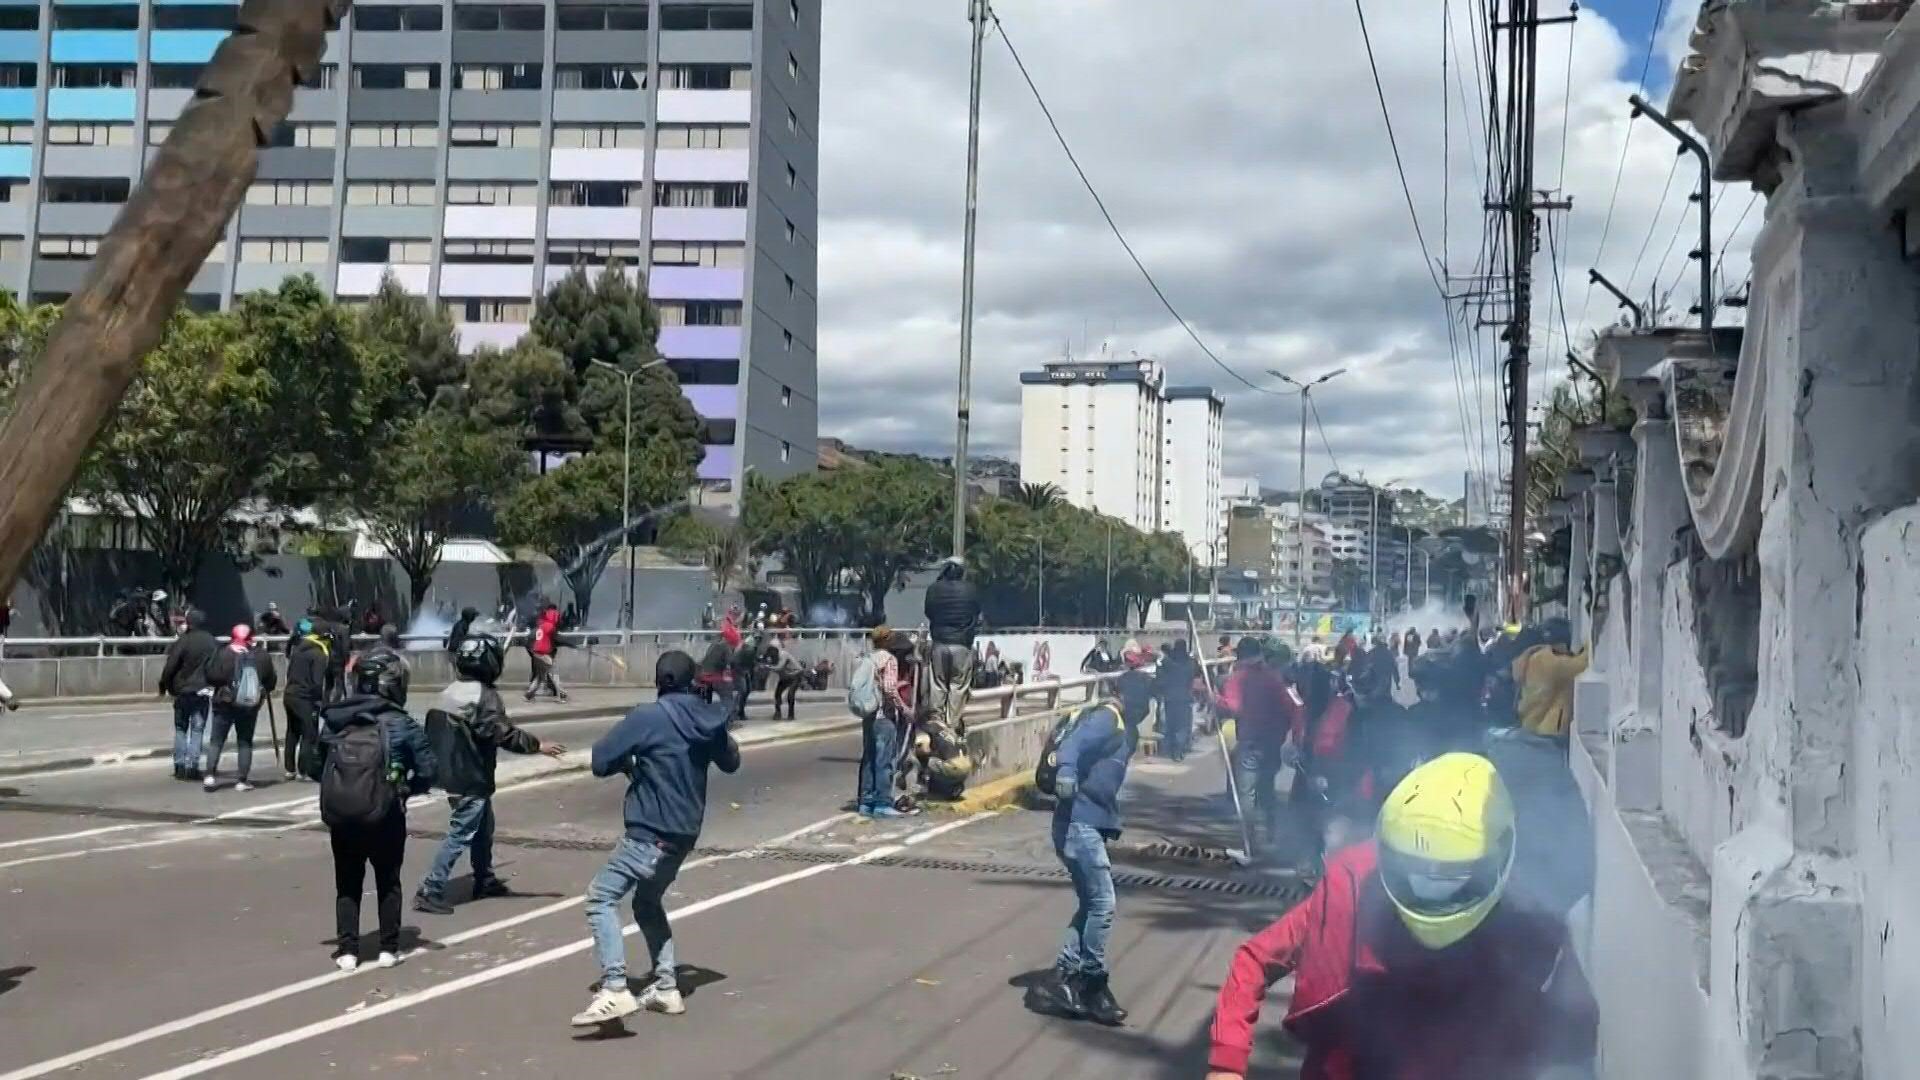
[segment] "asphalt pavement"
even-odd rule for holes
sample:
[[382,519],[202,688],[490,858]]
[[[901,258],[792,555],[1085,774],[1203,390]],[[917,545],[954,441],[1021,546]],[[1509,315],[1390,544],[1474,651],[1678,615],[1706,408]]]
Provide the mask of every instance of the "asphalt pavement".
[[[580,1034],[567,1025],[596,982],[581,910],[581,892],[621,829],[622,784],[585,775],[579,757],[503,759],[498,861],[518,895],[471,902],[463,865],[450,892],[453,916],[407,915],[406,964],[342,975],[330,966],[331,869],[310,783],[208,794],[171,780],[162,761],[0,779],[0,1078],[237,1076],[572,1077],[626,1072],[685,1077],[915,1078],[1200,1077],[1213,998],[1235,945],[1285,908],[1299,886],[1285,875],[1240,870],[1217,855],[1234,837],[1218,757],[1136,762],[1127,798],[1131,827],[1115,855],[1121,890],[1113,985],[1133,1014],[1124,1028],[1104,1029],[1035,1014],[1025,1007],[1025,982],[1049,964],[1074,901],[1052,855],[1044,810],[864,823],[849,816],[859,740],[829,708],[794,722],[744,725],[745,765],[736,776],[713,775],[706,833],[670,896],[689,1010],[685,1017],[635,1016],[621,1029]],[[421,799],[409,814],[408,888],[425,869],[446,818],[443,801]],[[1285,996],[1277,991],[1255,1075],[1294,1076],[1295,1064],[1276,1027]],[[583,748],[611,719],[605,716],[544,723],[541,735]],[[644,946],[628,941],[639,971]]]

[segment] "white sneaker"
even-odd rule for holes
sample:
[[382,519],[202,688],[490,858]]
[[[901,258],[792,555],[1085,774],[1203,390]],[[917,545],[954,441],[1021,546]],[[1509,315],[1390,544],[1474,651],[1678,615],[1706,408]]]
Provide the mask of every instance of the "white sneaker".
[[211,793],[217,789],[218,785],[217,777],[210,774],[204,777],[203,782],[203,791]]
[[248,792],[254,790],[254,785],[244,779],[236,782],[234,789],[237,792]]
[[593,1027],[613,1022],[639,1011],[640,1004],[630,990],[613,991],[603,988],[597,992],[587,1008],[573,1017],[570,1023],[577,1027]]
[[379,955],[377,963],[380,968],[393,968],[399,966],[401,959],[396,953],[382,951]]
[[662,990],[651,986],[639,997],[639,1004],[645,1010],[666,1015],[680,1015],[686,1012],[682,994],[677,990]]
[[335,965],[341,972],[352,972],[358,969],[359,961],[355,955],[343,954],[335,957]]

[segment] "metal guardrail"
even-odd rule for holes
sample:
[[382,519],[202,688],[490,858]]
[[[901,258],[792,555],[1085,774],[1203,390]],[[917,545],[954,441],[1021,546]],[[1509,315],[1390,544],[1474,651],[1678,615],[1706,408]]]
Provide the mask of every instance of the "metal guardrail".
[[[119,637],[102,635],[70,637],[0,637],[0,658],[67,658],[160,655],[174,642],[175,637]],[[581,648],[607,646],[627,647],[635,641],[652,639],[701,640],[720,637],[719,629],[655,630],[630,630],[608,629],[565,631],[557,636],[563,646]],[[826,641],[865,638],[866,629],[818,628],[794,628],[765,631],[770,635],[781,636],[790,641]],[[445,633],[400,635],[401,642],[411,651],[430,651],[444,644]],[[510,631],[482,629],[510,645],[525,641],[531,630],[521,628]],[[271,648],[283,647],[291,635],[259,635],[254,639]],[[358,633],[350,636],[354,646],[369,645],[379,640],[378,635]],[[216,640],[226,643],[229,636],[216,634]]]
[[[1050,712],[1059,709],[1061,692],[1085,688],[1087,692],[1081,700],[1090,702],[1104,685],[1117,679],[1123,671],[1082,675],[1064,679],[1047,679],[973,692],[968,699],[970,709],[986,703],[998,703],[999,718],[1006,719],[1016,715],[1018,702],[1022,699],[1044,696],[1046,704],[1039,712]],[[1226,667],[1232,661],[1221,658],[1203,658],[1200,662],[1210,668]]]

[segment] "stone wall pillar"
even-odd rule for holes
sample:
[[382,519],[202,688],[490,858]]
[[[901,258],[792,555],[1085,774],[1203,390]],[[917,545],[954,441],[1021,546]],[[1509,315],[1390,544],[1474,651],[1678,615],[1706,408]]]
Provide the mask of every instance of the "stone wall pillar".
[[1566,601],[1572,648],[1577,651],[1586,645],[1589,639],[1588,628],[1589,618],[1586,595],[1589,568],[1587,495],[1583,493],[1571,497],[1569,520],[1570,544],[1566,589]]

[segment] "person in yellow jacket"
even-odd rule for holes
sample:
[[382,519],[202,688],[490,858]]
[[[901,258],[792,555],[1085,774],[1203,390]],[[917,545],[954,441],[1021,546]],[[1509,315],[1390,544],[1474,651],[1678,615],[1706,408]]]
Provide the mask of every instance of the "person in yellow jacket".
[[1589,651],[1584,647],[1577,653],[1570,652],[1568,627],[1564,620],[1557,620],[1545,628],[1545,640],[1524,650],[1512,661],[1511,672],[1517,692],[1517,712],[1520,725],[1533,734],[1561,738],[1567,737],[1571,725],[1573,689],[1577,679],[1589,666]]

